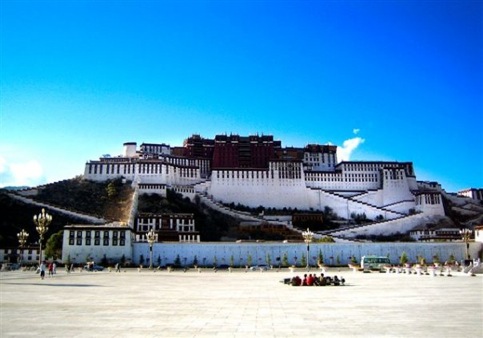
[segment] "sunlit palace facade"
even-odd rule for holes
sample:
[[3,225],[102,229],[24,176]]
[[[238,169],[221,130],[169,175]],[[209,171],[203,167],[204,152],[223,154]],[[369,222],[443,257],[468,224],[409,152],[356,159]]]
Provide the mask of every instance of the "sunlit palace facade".
[[302,148],[283,147],[281,141],[276,140],[270,135],[218,135],[213,139],[204,138],[199,135],[193,135],[184,141],[182,146],[174,147],[164,144],[141,144],[139,148],[135,142],[125,143],[122,155],[116,157],[106,156],[86,162],[84,177],[89,180],[100,181],[122,177],[129,181],[141,192],[165,194],[167,187],[204,196],[216,202],[242,204],[250,207],[295,208],[302,210],[323,210],[328,206],[341,217],[349,219],[351,214],[364,214],[369,218],[395,219],[416,212],[432,215],[444,215],[440,190],[425,182],[417,182],[412,162],[367,161],[337,161],[337,146],[310,144]]

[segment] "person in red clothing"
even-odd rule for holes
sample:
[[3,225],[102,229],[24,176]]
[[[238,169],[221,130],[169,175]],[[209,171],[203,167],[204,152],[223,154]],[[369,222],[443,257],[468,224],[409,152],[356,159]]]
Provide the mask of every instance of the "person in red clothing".
[[49,277],[53,277],[53,264],[51,261],[48,265],[48,273]]
[[309,286],[313,286],[314,284],[314,276],[311,274],[309,274],[307,278],[307,284],[305,285]]

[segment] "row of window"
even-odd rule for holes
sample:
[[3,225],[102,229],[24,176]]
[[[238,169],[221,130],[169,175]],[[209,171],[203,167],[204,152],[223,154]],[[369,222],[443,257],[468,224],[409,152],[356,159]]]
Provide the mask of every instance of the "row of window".
[[[97,230],[87,230],[81,231],[69,230],[69,245],[82,245],[84,238],[85,240],[85,245],[92,245],[93,242],[95,246],[101,245],[101,241],[104,246],[108,246],[110,243],[110,231],[106,230],[105,231]],[[126,234],[125,230],[113,230],[112,233],[112,245],[115,246],[119,245],[124,247],[125,243]],[[101,240],[101,234],[103,235]],[[92,233],[94,235],[92,238]]]
[[[74,230],[70,230],[69,233],[69,238],[82,238],[84,233],[85,233],[85,238],[91,238],[92,232],[94,232],[94,237],[96,238],[100,238],[101,232],[103,233],[103,238],[109,238],[110,236],[110,231],[108,230],[103,231],[99,230],[93,230],[95,231],[87,230],[80,230],[76,231]],[[125,239],[126,234],[125,230],[116,230],[112,231],[112,237],[115,238],[120,238]]]
[[[88,246],[93,245],[97,246],[101,245],[101,240],[100,238],[96,238],[93,240],[89,238],[85,238],[85,245]],[[74,245],[74,244],[79,246],[83,245],[82,240],[82,238],[78,238],[74,239],[75,238],[69,238],[69,245]],[[125,246],[125,239],[121,239],[119,240],[113,237],[112,242],[112,246]],[[102,240],[103,246],[109,246],[110,242],[109,238],[105,238]]]
[[105,166],[106,174],[130,174],[135,172],[134,168],[134,164],[89,164],[88,167],[88,174],[103,174],[103,169]]
[[304,160],[304,162],[311,164],[320,162],[323,163],[328,162],[329,164],[332,163],[336,163],[335,156],[332,154],[325,154],[319,153],[315,154],[311,153],[305,153]]

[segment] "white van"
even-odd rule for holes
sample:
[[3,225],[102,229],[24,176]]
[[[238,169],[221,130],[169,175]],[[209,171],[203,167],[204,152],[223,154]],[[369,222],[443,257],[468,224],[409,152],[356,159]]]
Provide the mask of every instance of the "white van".
[[366,270],[380,270],[385,266],[391,265],[389,258],[385,256],[379,256],[370,255],[366,256],[361,257],[361,268],[362,268]]

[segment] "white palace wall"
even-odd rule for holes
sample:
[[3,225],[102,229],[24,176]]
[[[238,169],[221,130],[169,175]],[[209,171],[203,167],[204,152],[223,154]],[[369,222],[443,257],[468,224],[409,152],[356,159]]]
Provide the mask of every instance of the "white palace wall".
[[[262,264],[267,264],[267,254],[270,258],[270,264],[276,266],[282,258],[286,253],[290,265],[301,265],[302,256],[308,255],[305,243],[226,243],[177,243],[155,243],[153,247],[153,259],[155,266],[161,259],[161,265],[173,264],[178,254],[182,264],[192,265],[195,255],[199,265],[213,266],[215,259],[218,265],[223,264],[230,265],[232,256],[235,266],[246,266],[249,256],[253,257],[251,265]],[[465,259],[465,243],[454,242],[450,243],[398,243],[310,243],[310,264],[315,267],[319,251],[323,255],[324,263],[330,265],[347,265],[353,255],[359,262],[362,255],[379,255],[389,257],[392,264],[398,264],[400,257],[404,251],[408,256],[410,262],[416,262],[418,256],[424,257],[427,262],[431,262],[436,254],[443,263],[452,255],[459,261]],[[149,245],[145,243],[135,243],[133,247],[133,262],[138,265],[142,254],[146,265],[149,257]],[[472,258],[478,257],[483,248],[483,243],[471,242],[469,251]]]
[[208,193],[217,201],[221,201],[224,203],[238,203],[255,208],[261,205],[274,208],[292,208],[305,209],[308,203],[304,181],[300,178],[279,178],[279,171],[275,170],[271,171],[263,170],[256,171],[250,170],[213,170],[211,181]]

